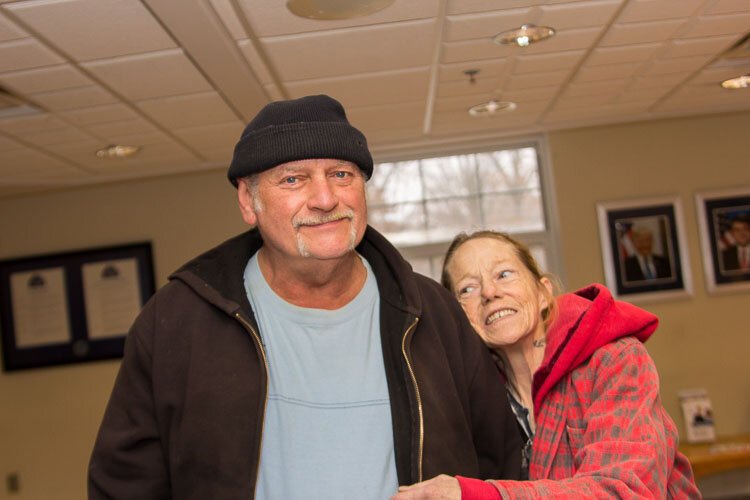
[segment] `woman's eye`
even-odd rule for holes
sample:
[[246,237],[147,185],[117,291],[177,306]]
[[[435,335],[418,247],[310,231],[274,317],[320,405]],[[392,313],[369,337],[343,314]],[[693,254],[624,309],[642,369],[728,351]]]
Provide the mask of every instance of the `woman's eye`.
[[508,270],[503,270],[498,274],[498,278],[503,279],[509,278],[512,274],[512,271]]
[[476,289],[476,287],[472,286],[466,286],[459,289],[459,296],[466,296],[472,294]]

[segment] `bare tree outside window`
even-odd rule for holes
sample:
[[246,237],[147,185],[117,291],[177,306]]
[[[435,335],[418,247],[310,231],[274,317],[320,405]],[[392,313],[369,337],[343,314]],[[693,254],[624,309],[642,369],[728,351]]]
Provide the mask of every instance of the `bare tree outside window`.
[[[482,229],[495,229],[515,234],[538,233],[547,231],[537,152],[535,146],[377,164],[372,179],[367,183],[369,223],[383,233],[401,249],[419,271],[436,277],[445,248],[458,232]],[[538,244],[531,238],[537,253],[545,260],[545,246]]]

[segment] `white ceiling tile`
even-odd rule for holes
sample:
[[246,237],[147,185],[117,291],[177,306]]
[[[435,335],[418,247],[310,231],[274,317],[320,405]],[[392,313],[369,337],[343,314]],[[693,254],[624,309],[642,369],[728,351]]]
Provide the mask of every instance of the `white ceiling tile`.
[[23,148],[24,146],[15,140],[8,136],[0,134],[0,151],[4,151]]
[[269,100],[283,100],[284,98],[283,94],[280,91],[278,87],[274,84],[263,85],[264,90],[269,97]]
[[0,42],[22,38],[27,37],[28,34],[5,16],[0,12]]
[[67,127],[67,124],[54,115],[45,112],[44,114],[30,115],[12,118],[0,119],[0,130],[16,136],[22,135],[25,133],[32,133],[37,131],[52,130]]
[[61,58],[35,40],[30,38],[15,40],[0,43],[0,73],[52,65],[64,62]]
[[88,86],[35,94],[30,96],[30,99],[39,104],[46,109],[57,111],[75,109],[90,106],[113,103],[117,100],[113,95],[100,87],[96,86]]
[[[713,67],[709,68],[705,68],[688,81],[690,85],[699,84],[706,84],[719,86],[721,82],[727,79],[736,77],[747,73],[747,68],[745,68],[741,71],[732,67]],[[746,89],[742,89],[734,92],[741,94],[745,94],[746,98],[750,98]]]
[[523,24],[533,24],[538,21],[524,9],[487,12],[456,16],[448,16],[446,20],[444,41],[456,41],[476,39],[485,39],[490,43],[495,35],[503,31],[521,26]]
[[711,55],[697,56],[676,58],[664,59],[659,59],[652,61],[648,69],[644,70],[642,74],[647,75],[652,75],[672,73],[690,74],[698,70],[707,64],[711,59]]
[[565,52],[557,52],[549,54],[528,55],[518,56],[514,68],[514,72],[519,74],[560,70],[570,70],[579,62],[585,51],[567,51]]
[[350,27],[360,27],[373,24],[392,24],[397,22],[433,18],[438,14],[440,0],[398,0],[392,5],[378,12],[365,16],[343,20],[328,20],[324,21],[307,19],[296,16],[287,9],[279,6],[284,5],[277,2],[259,2],[255,0],[238,0],[240,6],[250,23],[253,31],[259,37],[263,37],[328,30],[339,30]]
[[684,57],[696,55],[711,55],[723,52],[731,46],[735,40],[735,36],[718,36],[711,37],[692,39],[672,40],[665,44],[665,48],[662,54],[662,58],[679,57]]
[[745,12],[750,12],[750,3],[746,0],[715,0],[704,12],[707,14],[723,14]]
[[513,75],[510,79],[506,80],[501,91],[529,88],[544,87],[554,84],[559,84],[566,80],[570,74],[570,71],[560,70],[561,71],[543,72],[518,75]]
[[586,61],[586,66],[593,66],[609,64],[614,64],[626,62],[642,62],[651,58],[661,46],[660,44],[643,44],[639,45],[631,45],[616,47],[607,47],[594,49],[589,55]]
[[0,176],[5,184],[16,181],[26,181],[47,182],[52,179],[67,179],[73,177],[79,177],[83,175],[82,171],[57,158],[33,149],[24,149],[0,152]]
[[402,71],[359,74],[338,78],[315,80],[305,80],[297,82],[288,82],[285,86],[291,98],[301,97],[307,95],[325,93],[339,100],[346,108],[357,106],[377,105],[420,100],[429,86],[430,78],[429,68],[423,67]]
[[502,101],[510,101],[518,103],[541,100],[547,100],[553,97],[558,92],[559,88],[556,86],[546,86],[542,87],[517,89],[511,89],[501,92],[496,92],[496,94]]
[[616,95],[622,92],[628,84],[630,80],[626,79],[620,79],[618,80],[613,80],[586,82],[580,82],[569,84],[563,94],[564,97],[578,97],[590,95],[601,94]]
[[706,0],[630,0],[625,7],[618,19],[618,22],[637,22],[667,19],[684,18],[693,14],[696,10]]
[[248,35],[243,27],[241,22],[238,18],[230,0],[209,0],[209,2],[214,9],[221,21],[234,40],[246,39]]
[[[395,126],[402,128],[421,127],[426,106],[425,102],[402,103],[389,105],[351,108],[347,111],[347,115],[354,126],[358,128],[369,138],[370,131],[375,130],[392,128]],[[400,117],[397,123],[393,120],[395,116]]]
[[442,44],[442,49],[441,62],[448,64],[479,60],[486,60],[507,57],[514,53],[511,47],[501,47],[487,40],[470,40],[468,41],[450,42]]
[[153,124],[142,118],[138,118],[130,120],[123,120],[92,124],[84,127],[92,134],[103,139],[108,139],[111,137],[126,135],[130,135],[153,132],[158,129]]
[[92,138],[88,134],[74,127],[67,127],[65,128],[52,130],[33,133],[27,133],[23,135],[23,140],[38,146],[42,146],[87,140]]
[[[705,37],[741,33],[745,34],[750,26],[750,12],[745,13],[726,15],[720,15],[700,17],[694,19],[683,27],[676,35],[679,38],[686,38]],[[737,39],[742,38],[739,35]]]
[[0,74],[0,81],[6,86],[26,95],[35,93],[91,85],[92,81],[71,65],[65,64],[63,65],[50,66],[34,69]]
[[137,104],[143,111],[163,126],[173,129],[177,129],[228,122],[238,118],[217,93],[208,92],[199,94],[142,101]]
[[594,0],[592,1],[570,2],[564,4],[544,6],[540,7],[542,14],[539,24],[552,27],[561,30],[576,28],[597,27],[605,26],[609,23],[621,4],[621,0]]
[[263,85],[269,84],[273,82],[273,79],[266,65],[256,50],[254,44],[248,39],[238,41],[238,45],[249,65],[259,82]]
[[664,74],[649,76],[636,76],[630,86],[630,90],[634,90],[647,89],[656,87],[661,88],[667,86],[671,87],[682,82],[684,75],[678,73],[674,74]]
[[616,64],[597,66],[585,66],[579,69],[575,77],[575,82],[585,82],[617,79],[631,77],[641,64],[635,63],[626,63],[624,64]]
[[82,125],[110,122],[123,120],[134,119],[138,116],[136,112],[124,104],[108,104],[67,111],[60,114],[61,116],[70,121]]
[[655,42],[662,42],[668,39],[687,22],[683,19],[621,24],[616,24],[611,27],[601,41],[600,45],[604,47]]
[[83,64],[82,65],[118,93],[132,100],[143,100],[152,98],[193,93],[210,90],[211,86],[179,48],[170,50],[126,56],[111,59],[101,60]]
[[558,110],[562,110],[572,108],[588,108],[592,106],[598,107],[608,105],[613,100],[615,93],[597,93],[584,96],[564,96],[557,99],[553,109]]
[[653,87],[644,89],[630,90],[626,91],[619,95],[617,101],[623,103],[637,101],[646,102],[644,101],[654,102],[665,96],[671,89],[671,87]]
[[237,120],[232,122],[178,130],[174,133],[186,143],[195,148],[201,151],[206,148],[213,149],[223,149],[230,157],[235,146],[245,126]]
[[[345,75],[375,71],[404,69],[421,65],[432,58],[434,47],[435,25],[433,21],[418,21],[377,27],[369,26],[354,30],[341,30],[321,33],[266,39],[262,41],[269,55],[277,62],[276,68],[282,80],[289,81]],[[340,50],[342,45],[346,45],[347,51]]]
[[498,10],[499,7],[503,9],[511,9],[525,7],[533,7],[542,2],[539,0],[503,0],[500,5],[497,0],[448,0],[447,13],[451,15]]
[[175,43],[148,11],[140,1],[107,0],[28,0],[5,6],[36,32],[44,33],[46,39],[55,44],[76,60],[83,61],[120,55],[151,51],[175,47]]

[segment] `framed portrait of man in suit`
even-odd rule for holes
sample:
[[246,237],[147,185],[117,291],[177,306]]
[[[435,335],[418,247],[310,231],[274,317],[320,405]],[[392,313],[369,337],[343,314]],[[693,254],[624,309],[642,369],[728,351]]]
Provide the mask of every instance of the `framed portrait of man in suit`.
[[628,201],[601,202],[597,206],[606,284],[616,296],[632,301],[641,301],[684,297],[692,294],[692,283],[684,235],[684,226],[680,200],[676,196]]
[[750,290],[750,187],[696,193],[696,204],[700,228],[703,263],[707,289],[711,293],[733,292]]

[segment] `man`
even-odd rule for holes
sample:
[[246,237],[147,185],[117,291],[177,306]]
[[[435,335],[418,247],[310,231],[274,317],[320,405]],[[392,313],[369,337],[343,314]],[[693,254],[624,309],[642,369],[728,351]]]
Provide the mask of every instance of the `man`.
[[663,278],[668,278],[672,276],[670,263],[668,259],[660,255],[653,254],[653,234],[651,230],[645,227],[634,226],[631,231],[631,240],[637,253],[626,258],[624,262],[625,266],[625,281],[639,281]]
[[487,351],[470,328],[459,305],[436,282],[415,274],[396,249],[366,223],[365,183],[374,167],[364,136],[349,124],[341,104],[326,95],[269,103],[247,126],[237,145],[227,176],[237,189],[241,216],[254,228],[185,264],[144,308],[129,334],[123,361],[93,452],[89,470],[89,498],[131,498],[386,499],[400,486],[445,473],[476,477],[518,477],[521,443],[498,374]]
[[746,272],[750,271],[750,217],[744,215],[740,215],[732,219],[729,231],[734,241],[734,245],[727,248],[722,251],[722,269],[725,271],[742,271]]

